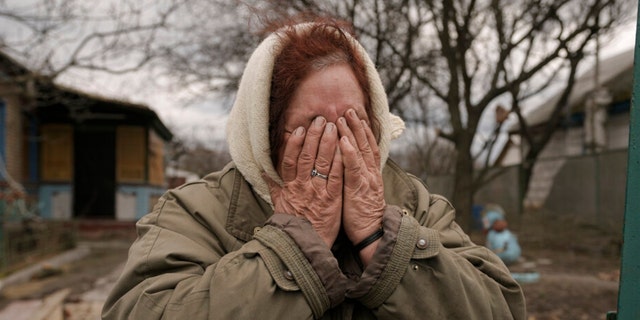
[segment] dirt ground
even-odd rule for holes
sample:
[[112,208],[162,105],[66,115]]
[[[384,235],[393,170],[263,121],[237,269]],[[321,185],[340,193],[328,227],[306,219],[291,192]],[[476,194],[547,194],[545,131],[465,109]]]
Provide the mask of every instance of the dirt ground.
[[0,294],[0,310],[12,301],[18,300],[41,299],[61,289],[68,288],[72,290],[67,300],[73,300],[94,287],[96,280],[105,276],[122,265],[126,259],[130,241],[111,240],[107,241],[93,241],[89,242],[83,241],[80,245],[89,247],[89,254],[77,260],[55,267],[46,267],[33,275],[29,281],[10,285],[4,288]]
[[[510,268],[515,272],[538,272],[541,278],[535,282],[522,284],[527,302],[528,320],[557,319],[604,319],[608,311],[616,310],[620,259],[621,232],[580,222],[566,217],[550,217],[542,213],[529,213],[522,216],[520,221],[511,222],[510,229],[518,235],[523,250],[524,262]],[[90,289],[93,282],[117,268],[125,259],[130,240],[105,245],[95,241],[90,255],[61,269],[59,273],[53,274],[5,289],[0,296],[0,309],[12,300],[39,298],[66,286],[72,288],[71,299]],[[484,236],[479,232],[473,232],[472,237],[477,244],[484,244]]]
[[[542,212],[523,213],[519,221],[511,222],[510,229],[517,234],[523,250],[524,262],[510,267],[513,272],[538,272],[540,276],[539,281],[521,284],[526,297],[529,320],[550,319],[605,319],[607,312],[616,310],[619,279],[620,256],[622,232],[606,224],[598,225],[582,222],[576,218],[557,216]],[[478,244],[484,243],[480,235],[474,234],[473,238]]]

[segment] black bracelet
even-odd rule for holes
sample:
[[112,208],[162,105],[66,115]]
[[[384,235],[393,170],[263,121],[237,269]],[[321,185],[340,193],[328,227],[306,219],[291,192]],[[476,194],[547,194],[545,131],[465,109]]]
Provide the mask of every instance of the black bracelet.
[[354,246],[354,248],[358,251],[360,251],[366,247],[382,237],[384,233],[383,229],[379,228],[378,230]]

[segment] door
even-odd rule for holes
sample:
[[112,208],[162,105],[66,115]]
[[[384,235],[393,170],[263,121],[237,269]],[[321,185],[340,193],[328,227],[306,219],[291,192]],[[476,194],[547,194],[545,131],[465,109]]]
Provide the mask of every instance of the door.
[[113,127],[101,126],[77,126],[75,130],[74,160],[74,217],[79,218],[84,218],[88,219],[97,218],[115,219],[115,131]]

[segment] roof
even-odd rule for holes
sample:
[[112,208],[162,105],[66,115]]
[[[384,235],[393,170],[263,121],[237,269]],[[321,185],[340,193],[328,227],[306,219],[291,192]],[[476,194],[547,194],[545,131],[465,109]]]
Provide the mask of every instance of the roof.
[[[629,50],[600,61],[600,72],[599,76],[602,86],[608,89],[613,98],[613,103],[629,99],[631,95],[632,86],[634,55],[634,50]],[[573,88],[568,102],[571,113],[577,112],[583,109],[584,102],[590,92],[594,91],[596,87],[594,82],[595,66],[583,74],[578,77]],[[532,108],[528,112],[524,112],[523,116],[530,127],[536,126],[544,123],[550,118],[557,103],[560,99],[562,93],[558,93],[537,106]],[[517,131],[519,127],[519,123],[515,122],[509,128],[510,132]]]
[[30,78],[35,80],[38,90],[41,94],[38,98],[40,105],[45,105],[57,103],[65,103],[60,101],[52,101],[43,96],[41,92],[54,91],[56,97],[62,97],[71,98],[75,100],[79,99],[83,101],[83,105],[95,111],[109,111],[130,114],[135,114],[145,118],[162,138],[169,141],[173,136],[171,132],[165,125],[154,110],[145,105],[133,103],[119,99],[115,99],[85,92],[78,89],[56,84],[45,77],[34,74],[27,68],[5,53],[0,50],[0,78],[11,80],[11,77],[17,77],[22,75],[29,74]]
[[[62,101],[66,98],[72,101],[83,100],[87,101],[79,104],[89,111],[82,114],[89,117],[94,116],[103,116],[107,113],[115,113],[135,115],[144,118],[159,135],[168,142],[174,136],[161,120],[155,111],[145,105],[133,103],[126,101],[106,97],[91,93],[84,92],[74,88],[53,84],[58,96],[63,96]],[[41,85],[46,87],[46,84]]]
[[8,75],[9,76],[15,76],[25,74],[31,72],[25,67],[19,63],[13,58],[0,50],[0,79],[4,78]]

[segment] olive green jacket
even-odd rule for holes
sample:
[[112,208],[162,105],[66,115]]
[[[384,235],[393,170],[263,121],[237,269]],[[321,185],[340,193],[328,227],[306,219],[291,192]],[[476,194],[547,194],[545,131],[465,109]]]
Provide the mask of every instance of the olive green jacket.
[[383,172],[387,208],[383,218],[384,235],[372,260],[364,271],[357,255],[344,235],[340,235],[332,249],[328,248],[305,219],[283,214],[273,214],[271,207],[255,194],[232,163],[222,170],[209,175],[199,182],[190,183],[168,192],[162,197],[152,212],[137,222],[138,238],[130,249],[128,262],[104,306],[103,319],[312,319],[525,319],[525,304],[522,291],[499,258],[484,247],[473,244],[454,221],[455,210],[445,198],[430,193],[420,180],[405,173],[389,160]]

